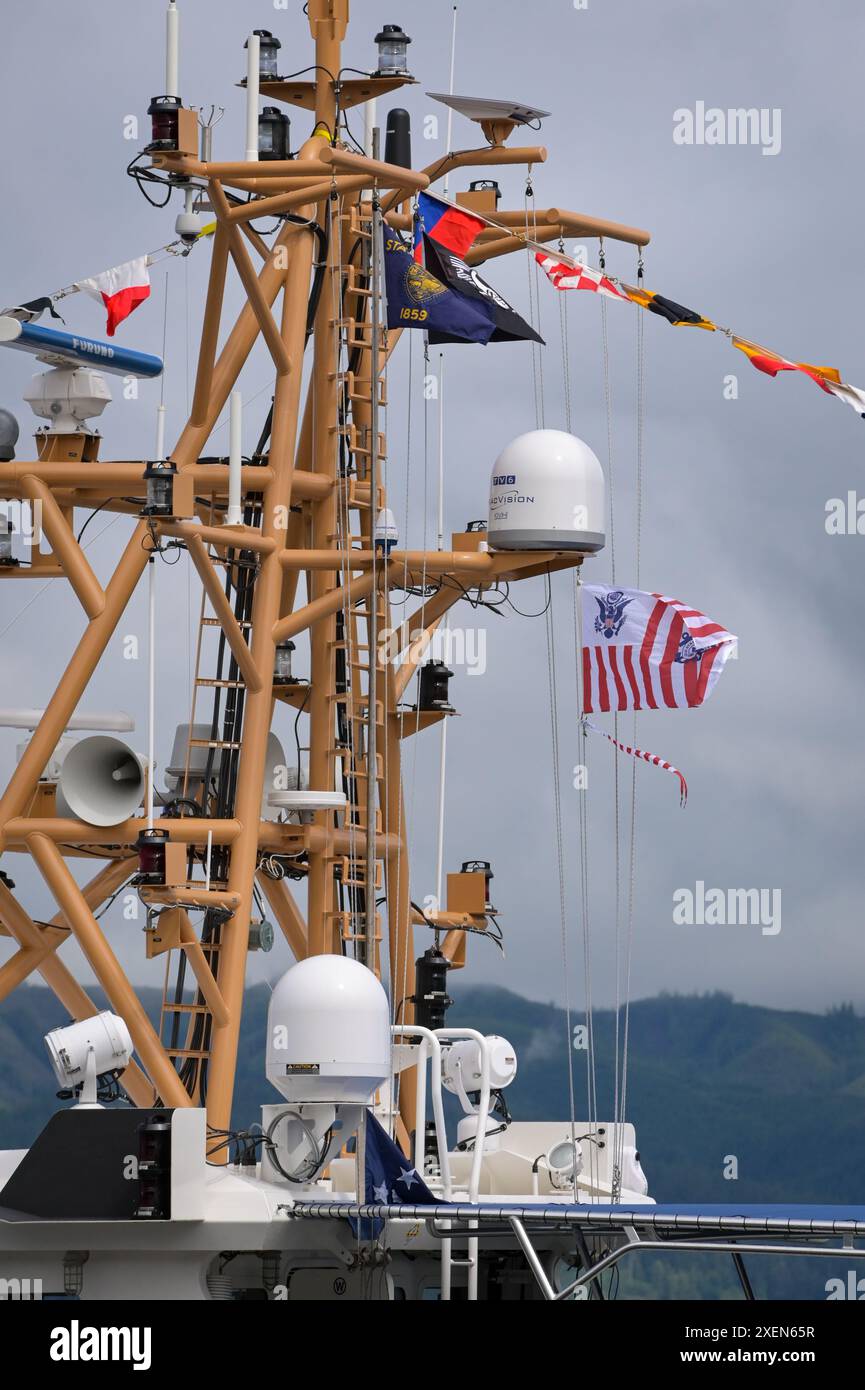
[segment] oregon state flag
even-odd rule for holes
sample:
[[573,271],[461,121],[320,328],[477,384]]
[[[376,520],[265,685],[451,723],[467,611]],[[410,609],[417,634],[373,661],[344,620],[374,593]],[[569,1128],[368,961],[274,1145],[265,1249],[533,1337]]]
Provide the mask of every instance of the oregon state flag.
[[446,284],[413,258],[411,242],[402,237],[385,224],[383,228],[385,278],[387,297],[387,323],[389,328],[421,329],[429,333],[431,342],[488,342],[494,334],[495,325],[481,305],[455,292]]

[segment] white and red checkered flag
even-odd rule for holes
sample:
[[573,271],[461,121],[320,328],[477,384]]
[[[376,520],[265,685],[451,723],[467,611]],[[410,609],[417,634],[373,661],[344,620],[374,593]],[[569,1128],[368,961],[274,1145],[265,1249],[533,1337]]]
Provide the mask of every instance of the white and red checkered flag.
[[627,745],[617,740],[610,734],[596,726],[585,717],[582,721],[583,726],[599,734],[606,739],[622,752],[639,760],[643,760],[672,774],[678,779],[680,787],[680,806],[685,807],[687,803],[688,791],[686,779],[680,771],[664,759],[647,751]]
[[728,658],[734,652],[737,639],[719,624],[679,600],[637,590],[594,585],[582,585],[583,649],[583,713],[669,708],[691,708],[701,705],[709,697]]
[[606,296],[627,301],[629,297],[608,277],[602,272],[586,265],[557,261],[553,257],[537,252],[535,259],[558,290],[583,289],[596,292]]

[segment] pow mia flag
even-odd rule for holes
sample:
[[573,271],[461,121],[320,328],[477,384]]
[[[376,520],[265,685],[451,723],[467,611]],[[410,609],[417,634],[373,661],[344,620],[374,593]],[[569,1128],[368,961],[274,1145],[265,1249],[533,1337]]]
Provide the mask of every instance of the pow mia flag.
[[[533,329],[512,307],[504,297],[484,280],[474,268],[470,267],[456,254],[425,236],[424,241],[424,253],[427,270],[463,299],[468,299],[484,312],[491,326],[491,332],[485,340],[489,342],[530,341],[543,344],[544,340]],[[455,339],[440,335],[431,328],[428,335],[431,344],[446,343]]]

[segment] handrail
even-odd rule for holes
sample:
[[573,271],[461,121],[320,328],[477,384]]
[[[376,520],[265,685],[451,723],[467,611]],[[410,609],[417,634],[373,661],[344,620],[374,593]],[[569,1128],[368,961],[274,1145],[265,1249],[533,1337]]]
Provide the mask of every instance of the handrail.
[[[421,1043],[418,1067],[415,1131],[415,1164],[422,1178],[425,1157],[426,1089],[426,1069],[429,1052],[432,1052],[432,1102],[444,1198],[449,1201],[452,1195],[452,1188],[447,1137],[442,1095],[442,1075],[441,1044],[435,1032],[419,1025],[392,1025],[392,1035],[420,1036]],[[441,1301],[451,1301],[452,1241],[445,1236],[441,1248]]]
[[476,1138],[469,1184],[469,1200],[477,1204],[479,1200],[480,1178],[490,1098],[490,1066],[489,1045],[485,1036],[476,1030],[465,1028],[448,1028],[435,1030],[438,1039],[449,1040],[471,1039],[478,1043],[481,1055],[481,1085]]
[[[476,1029],[436,1029],[438,1038],[448,1040],[467,1039],[477,1041],[481,1059],[481,1086],[478,1110],[478,1121],[469,1186],[469,1196],[471,1201],[478,1203],[481,1172],[490,1099],[490,1050],[487,1038]],[[477,1236],[470,1236],[468,1242],[468,1301],[478,1301],[479,1241]]]
[[415,1163],[422,1177],[425,1155],[426,1076],[427,1048],[431,1050],[435,1065],[432,1072],[432,1104],[442,1175],[443,1196],[448,1202],[452,1194],[452,1187],[441,1081],[441,1044],[435,1032],[419,1025],[392,1025],[391,1036],[417,1036],[422,1039],[421,1054],[418,1063],[415,1151]]

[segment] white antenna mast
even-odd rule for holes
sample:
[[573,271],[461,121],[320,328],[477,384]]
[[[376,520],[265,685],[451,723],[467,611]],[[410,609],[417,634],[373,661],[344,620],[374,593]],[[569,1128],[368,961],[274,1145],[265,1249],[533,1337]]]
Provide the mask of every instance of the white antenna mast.
[[[449,94],[453,97],[454,91],[457,12],[457,5],[453,4],[453,10]],[[447,124],[446,155],[450,154],[451,150],[452,134],[453,108],[449,107]],[[443,186],[443,193],[447,195],[449,183],[449,171],[445,175]]]
[[242,395],[239,391],[232,391],[230,399],[230,413],[229,478],[228,507],[224,523],[229,526],[241,526],[243,521],[241,478],[242,458],[242,434],[243,418]]
[[170,0],[166,14],[166,45],[165,94],[179,98],[179,14],[175,0]]
[[247,76],[246,161],[258,161],[258,129],[260,82],[260,37],[254,33],[249,36],[247,48],[248,57]]
[[152,553],[147,566],[148,574],[148,765],[146,812],[148,830],[152,831],[154,827],[155,763],[155,702],[156,680],[156,558]]
[[[444,714],[441,722],[440,745],[439,789],[436,864],[436,911],[442,912],[443,862],[445,818],[447,729],[448,717]],[[439,551],[443,550],[444,528],[444,371],[443,354],[439,353],[439,455],[438,490],[437,547]],[[446,615],[441,628],[447,632],[448,620]]]

